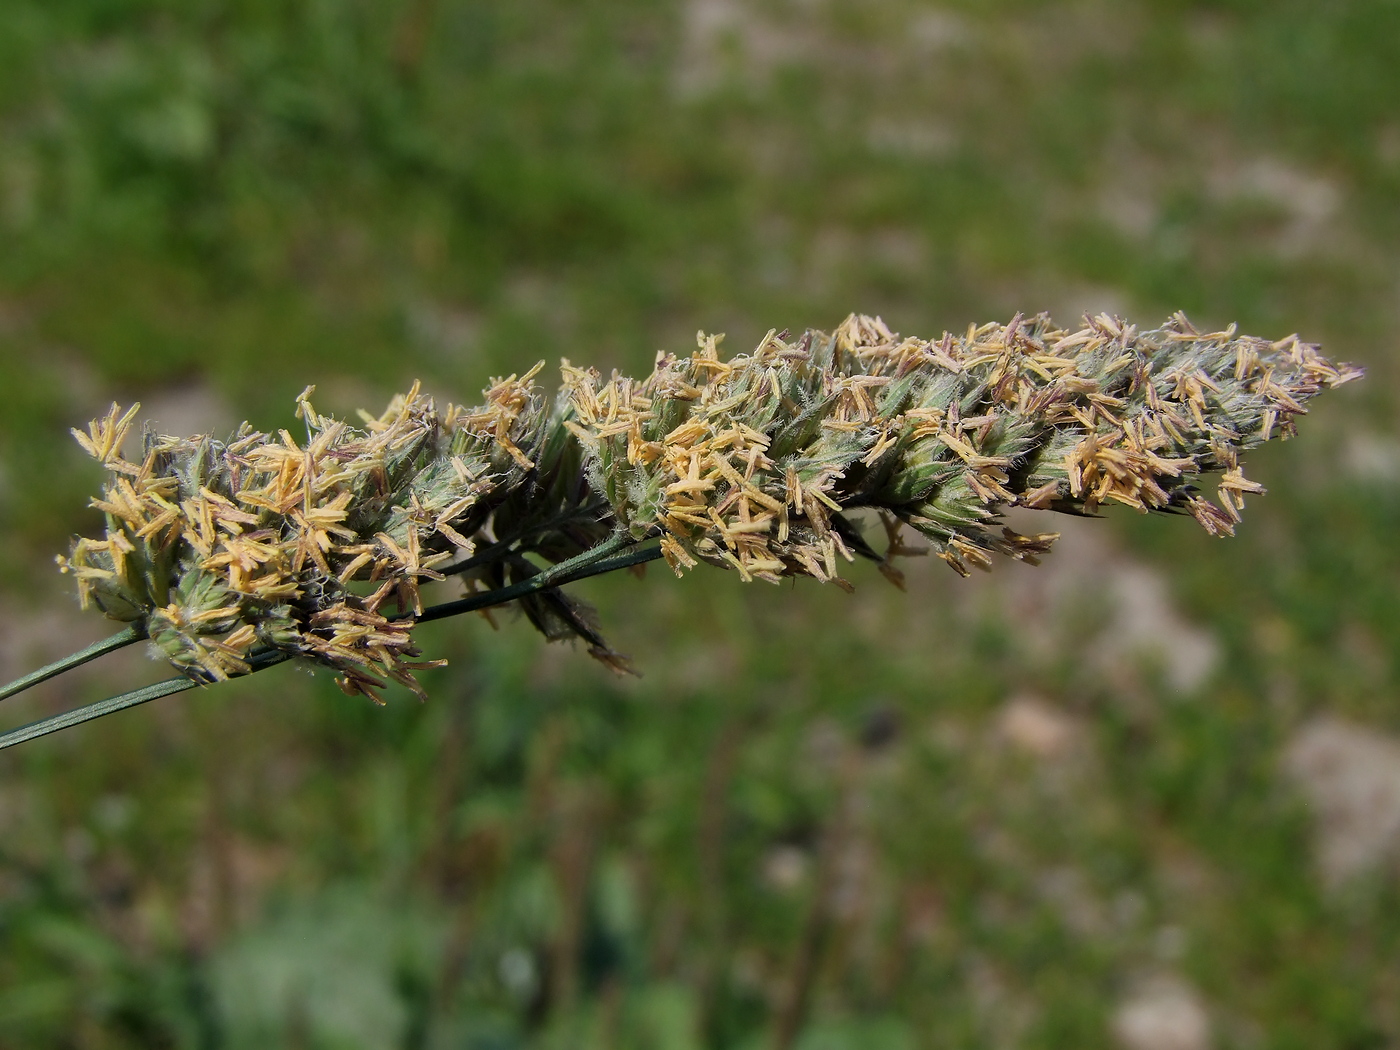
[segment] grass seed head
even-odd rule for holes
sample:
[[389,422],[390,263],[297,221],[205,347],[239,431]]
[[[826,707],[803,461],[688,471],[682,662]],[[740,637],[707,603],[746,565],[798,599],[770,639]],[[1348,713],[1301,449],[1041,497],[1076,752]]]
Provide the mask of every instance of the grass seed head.
[[[139,464],[122,455],[138,409],[112,409],[74,437],[111,475],[95,506],[107,516],[103,539],[78,539],[59,567],[76,578],[80,599],[118,620],[141,623],[158,651],[190,676],[209,681],[247,672],[255,644],[333,669],[343,690],[375,699],[389,681],[423,695],[413,671],[429,666],[411,640],[424,586],[463,562],[469,591],[499,589],[594,548],[612,535],[654,539],[678,576],[703,562],[735,570],[744,581],[807,576],[849,587],[836,573],[840,560],[871,557],[893,583],[903,582],[894,559],[932,552],[961,574],[991,568],[997,554],[1035,563],[1057,534],[1019,535],[1000,522],[1010,506],[1088,513],[1109,502],[1146,512],[1185,509],[1212,535],[1231,535],[1247,496],[1264,492],[1241,472],[1240,453],[1275,436],[1288,436],[1313,395],[1361,375],[1293,336],[1273,343],[1227,330],[1203,335],[1180,314],[1148,332],[1103,314],[1070,332],[1039,314],[931,340],[900,337],[879,319],[852,314],[834,332],[768,333],[752,353],[722,360],[719,336],[700,334],[689,358],[663,354],[642,380],[562,364],[562,388],[551,404],[536,386],[540,368],[492,381],[478,407],[437,406],[416,385],[358,428],[316,412],[309,387],[296,400],[307,439],[242,427],[228,442],[145,433]],[[580,638],[594,657],[618,671],[628,665],[601,637],[591,608],[550,587],[518,603],[546,638]],[[883,554],[868,545],[850,515],[875,510],[887,533]],[[1219,474],[1217,502],[1199,495],[1206,474]],[[906,545],[906,526],[923,535],[928,550]]]

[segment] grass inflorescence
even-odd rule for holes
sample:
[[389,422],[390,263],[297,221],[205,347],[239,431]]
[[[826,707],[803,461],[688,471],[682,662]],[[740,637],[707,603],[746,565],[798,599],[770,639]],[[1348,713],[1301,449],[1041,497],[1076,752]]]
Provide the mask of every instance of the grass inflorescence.
[[[1232,534],[1246,495],[1264,491],[1241,472],[1240,452],[1292,430],[1312,395],[1360,376],[1294,336],[1275,342],[1227,331],[1201,334],[1180,314],[1147,332],[1103,314],[1068,332],[1042,314],[930,340],[900,337],[875,318],[852,315],[833,332],[769,333],[751,354],[722,360],[717,337],[702,334],[691,356],[662,355],[643,381],[562,365],[563,387],[551,400],[535,380],[543,365],[492,383],[479,407],[438,406],[416,386],[357,427],[316,412],[306,391],[298,401],[306,439],[242,427],[229,441],[145,433],[138,456],[122,453],[138,410],[117,408],[75,436],[113,475],[95,506],[107,515],[105,537],[78,540],[60,566],[77,577],[82,602],[138,627],[176,668],[193,679],[212,682],[251,671],[250,654],[274,652],[332,669],[345,692],[373,697],[391,679],[423,695],[413,671],[439,662],[423,659],[411,636],[424,611],[422,585],[458,575],[469,594],[508,594],[548,638],[580,637],[595,657],[622,671],[626,661],[603,640],[590,608],[551,584],[577,569],[653,539],[677,574],[704,562],[736,570],[745,581],[804,576],[842,584],[838,566],[863,554],[899,583],[896,556],[924,552],[903,541],[907,525],[958,573],[990,568],[995,553],[1033,562],[1053,545],[1055,533],[1019,534],[1001,523],[1011,506],[1086,514],[1106,503],[1190,514],[1213,535]],[[885,527],[884,551],[871,547],[857,523],[861,511],[877,513]],[[1204,474],[1220,475],[1214,501],[1197,486]]]

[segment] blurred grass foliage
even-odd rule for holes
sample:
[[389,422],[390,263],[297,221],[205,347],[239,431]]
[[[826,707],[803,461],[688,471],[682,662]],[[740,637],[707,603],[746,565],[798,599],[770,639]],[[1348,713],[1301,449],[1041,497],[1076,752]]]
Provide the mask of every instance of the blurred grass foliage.
[[[979,582],[918,565],[903,595],[858,572],[859,594],[740,586],[733,578],[607,579],[586,586],[646,675],[624,683],[510,622],[433,625],[450,669],[423,675],[434,700],[374,708],[289,669],[161,703],[6,754],[0,765],[0,1047],[797,1047],[803,1050],[939,1047],[1382,1047],[1400,1042],[1400,901],[1395,850],[1337,886],[1319,878],[1310,815],[1280,762],[1301,727],[1327,717],[1400,733],[1395,332],[1400,321],[1400,6],[1392,0],[968,0],[402,1],[11,0],[0,23],[0,334],[7,404],[0,418],[0,662],[8,677],[97,636],[49,565],[72,532],[93,531],[96,470],[63,435],[116,400],[140,399],[167,429],[289,425],[293,396],[314,381],[323,410],[374,407],[416,377],[453,400],[542,357],[645,371],[656,348],[687,349],[698,326],[745,350],[770,327],[832,326],[851,310],[882,314],[895,330],[927,334],[1026,311],[1114,310],[1151,325],[1180,308],[1205,325],[1304,336],[1370,368],[1368,382],[1322,401],[1297,444],[1259,450],[1250,472],[1269,486],[1235,541],[1212,541],[1178,522],[1119,515],[1078,525],[1040,570],[1008,565]],[[121,659],[10,705],[14,722],[125,688],[156,667]],[[1177,1042],[1143,1042],[1142,1012],[1154,1003]],[[1383,837],[1383,813],[1357,833]]]

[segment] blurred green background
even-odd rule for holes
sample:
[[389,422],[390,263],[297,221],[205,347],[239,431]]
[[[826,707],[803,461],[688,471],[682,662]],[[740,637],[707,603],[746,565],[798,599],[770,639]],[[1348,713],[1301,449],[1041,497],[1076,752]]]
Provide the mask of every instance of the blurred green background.
[[[0,677],[7,679],[113,629],[77,608],[51,557],[100,521],[85,505],[101,479],[66,433],[120,399],[175,433],[289,425],[296,393],[313,382],[323,411],[375,408],[418,376],[436,396],[471,402],[488,377],[559,359],[645,372],[656,349],[689,350],[696,329],[726,331],[736,353],[773,328],[832,327],[854,309],[925,337],[1022,312],[1114,311],[1149,327],[1173,312],[1275,338],[1295,331],[1369,370],[1367,382],[1321,398],[1297,441],[1257,452],[1249,474],[1268,485],[1235,540],[1213,541],[1185,519],[1071,520],[1048,562],[963,582],[939,563],[912,565],[907,594],[856,566],[854,597],[807,582],[773,589],[713,570],[581,584],[645,676],[625,681],[508,616],[432,625],[428,704],[400,692],[381,710],[289,668],[165,701],[0,754],[0,1048],[852,1048],[1383,1048],[1400,1046],[1400,584],[1396,332],[1400,324],[1400,5],[1393,0],[953,0],[402,0],[9,0],[0,21],[0,587]],[[6,727],[167,675],[130,650],[5,704]]]

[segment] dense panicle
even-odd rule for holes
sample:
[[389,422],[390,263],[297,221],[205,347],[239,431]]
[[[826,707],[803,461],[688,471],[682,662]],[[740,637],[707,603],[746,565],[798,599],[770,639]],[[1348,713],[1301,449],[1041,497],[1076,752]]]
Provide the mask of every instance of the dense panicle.
[[[1087,319],[1083,330],[1061,331],[1045,315],[978,327],[933,341],[900,338],[877,319],[851,316],[832,335],[811,330],[792,342],[771,332],[752,354],[721,361],[715,337],[700,336],[698,352],[683,360],[665,355],[642,382],[565,369],[576,418],[569,424],[589,448],[591,476],[633,536],[659,534],[669,563],[678,572],[701,561],[733,567],[746,579],[806,575],[829,580],[861,541],[848,516],[862,508],[882,511],[891,527],[885,563],[905,549],[895,523],[911,525],[959,572],[990,567],[994,552],[1032,561],[1050,547],[1054,534],[1022,536],[1000,525],[1003,510],[1013,506],[1087,513],[1110,501],[1143,511],[1182,508],[1214,534],[1232,533],[1246,494],[1263,491],[1241,473],[1238,453],[1290,428],[1312,394],[1358,376],[1356,368],[1332,365],[1296,337],[1273,343],[1227,331],[1203,335],[1178,314],[1160,329],[1142,332],[1108,316]],[[1202,474],[1221,472],[1216,503],[1203,498],[1195,485]]]
[[[416,386],[358,428],[316,413],[306,391],[298,401],[306,439],[243,428],[227,442],[146,434],[138,463],[122,454],[137,410],[111,412],[74,436],[112,475],[96,507],[107,515],[104,539],[79,539],[61,566],[76,575],[83,602],[140,627],[176,668],[205,681],[246,673],[254,649],[275,649],[334,669],[345,691],[373,696],[389,679],[422,694],[412,672],[425,665],[411,639],[426,583],[457,575],[469,591],[497,590],[537,578],[551,566],[654,538],[677,574],[703,561],[771,582],[799,574],[837,582],[840,562],[866,555],[895,583],[909,525],[957,572],[990,568],[995,553],[1033,562],[1051,547],[1055,534],[1021,535],[1002,525],[1003,512],[1015,506],[1084,514],[1114,501],[1144,511],[1183,510],[1214,535],[1232,534],[1246,495],[1264,491],[1241,473],[1241,451],[1288,433],[1314,393],[1359,376],[1293,336],[1275,343],[1227,331],[1201,334],[1181,315],[1148,332],[1103,315],[1067,332],[1042,315],[928,340],[899,337],[877,319],[853,315],[832,333],[768,334],[751,354],[723,360],[718,336],[703,336],[689,358],[663,354],[643,381],[562,365],[563,387],[551,405],[534,382],[540,368],[493,382],[479,407],[438,409]],[[591,609],[552,586],[519,599],[524,614],[549,638],[581,637],[592,655],[621,670],[626,662],[601,638]],[[885,550],[871,549],[856,521],[862,510],[880,517]],[[1204,474],[1219,474],[1213,502],[1197,488]]]

